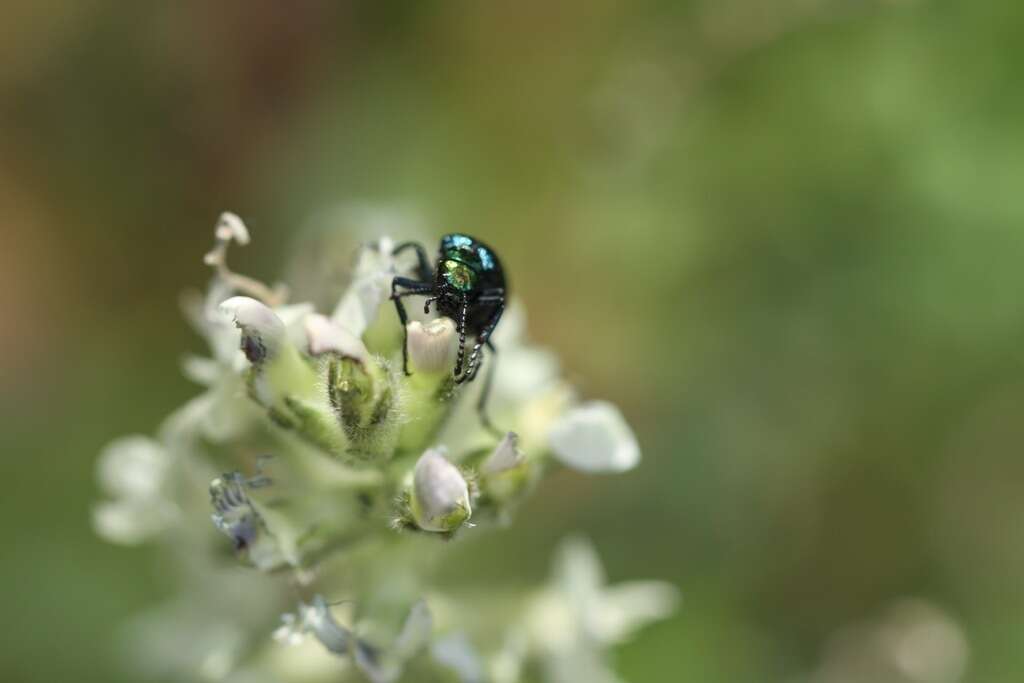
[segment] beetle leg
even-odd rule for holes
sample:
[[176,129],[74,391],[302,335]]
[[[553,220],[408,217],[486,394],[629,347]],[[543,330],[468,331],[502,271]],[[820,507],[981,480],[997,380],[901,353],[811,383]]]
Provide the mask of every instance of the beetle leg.
[[392,255],[396,256],[409,249],[413,249],[417,257],[417,276],[423,281],[429,281],[433,280],[433,270],[427,257],[425,249],[421,243],[409,241],[401,243],[395,246],[392,251]]
[[487,412],[487,403],[490,396],[496,369],[497,353],[496,346],[489,340],[485,343],[491,353],[491,357],[489,363],[482,388],[476,404],[476,409],[482,425],[490,432],[498,438],[503,437],[503,432],[494,425]]
[[[433,293],[433,284],[422,282],[402,277],[395,277],[392,281],[390,298],[394,301],[397,313],[401,324],[403,336],[402,352],[403,358],[403,371],[406,376],[410,375],[408,367],[408,331],[407,327],[408,317],[405,307],[401,300],[401,297],[412,295]],[[408,290],[404,292],[398,291],[399,286]]]
[[484,344],[488,344],[491,335],[499,322],[505,307],[503,289],[487,290],[477,301],[481,303],[489,303],[493,302],[497,304],[496,309],[479,335],[470,357],[466,375],[467,381],[472,381],[478,371],[478,362],[481,356],[481,348]]

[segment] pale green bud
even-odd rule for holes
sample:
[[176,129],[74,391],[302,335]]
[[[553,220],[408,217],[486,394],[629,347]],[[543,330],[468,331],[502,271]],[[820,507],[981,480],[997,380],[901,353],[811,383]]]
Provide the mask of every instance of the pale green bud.
[[376,359],[364,364],[350,357],[332,357],[327,362],[327,392],[331,406],[349,444],[348,453],[357,460],[382,459],[393,455],[394,444],[398,434],[397,411],[397,392],[392,375]]

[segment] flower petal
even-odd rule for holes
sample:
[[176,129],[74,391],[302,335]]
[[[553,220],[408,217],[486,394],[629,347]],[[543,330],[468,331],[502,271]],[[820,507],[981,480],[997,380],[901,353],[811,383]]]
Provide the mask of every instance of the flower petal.
[[581,471],[596,473],[603,472],[614,473],[628,471],[637,465],[640,459],[639,446],[631,429],[618,409],[608,402],[595,401],[571,409],[554,423],[548,433],[548,440],[556,458],[568,466]]
[[591,622],[588,627],[601,641],[609,643],[618,643],[629,637],[635,631],[651,622],[667,618],[675,611],[679,602],[679,593],[676,587],[668,583],[659,581],[634,581],[616,585],[606,588],[599,607],[590,614]]
[[126,545],[136,545],[148,539],[165,528],[172,517],[166,504],[156,502],[150,505],[134,500],[121,499],[121,500],[101,502],[93,507],[92,518],[93,527],[96,533],[109,542]]
[[524,455],[518,446],[518,435],[514,432],[507,432],[490,456],[485,460],[481,468],[482,474],[496,474],[513,469],[524,462]]
[[570,537],[561,543],[556,553],[554,575],[555,582],[564,595],[569,597],[577,611],[581,611],[594,602],[605,583],[605,574],[596,550],[588,539],[581,537]]
[[389,298],[391,282],[395,273],[394,259],[392,254],[393,242],[389,238],[383,237],[375,244],[362,249],[355,270],[352,282],[339,302],[331,316],[331,320],[360,338],[366,330],[376,319],[380,305]]
[[163,484],[169,464],[169,458],[159,443],[147,437],[139,435],[120,437],[109,444],[101,453],[97,466],[97,476],[100,484],[107,493],[112,496],[145,501],[158,494]]
[[366,363],[369,359],[369,353],[362,341],[342,327],[334,323],[328,317],[318,314],[310,314],[305,321],[306,331],[310,354],[315,355],[331,352]]

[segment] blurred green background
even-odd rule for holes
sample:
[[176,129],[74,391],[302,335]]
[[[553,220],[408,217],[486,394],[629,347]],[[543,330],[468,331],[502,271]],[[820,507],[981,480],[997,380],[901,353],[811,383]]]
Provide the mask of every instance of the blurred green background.
[[1024,311],[1024,101],[1021,3],[695,0],[630,2],[124,2],[8,2],[0,12],[0,312],[2,606],[0,677],[5,681],[132,681],[119,665],[112,637],[119,622],[171,590],[151,552],[106,546],[89,529],[95,455],[121,432],[152,432],[164,415],[198,390],[178,374],[181,354],[202,348],[178,314],[177,295],[209,277],[201,262],[219,211],[229,208],[247,219],[255,243],[232,259],[241,270],[268,278],[278,277],[311,220],[341,203],[411,207],[437,232],[466,230],[497,246],[529,313],[532,338],[559,351],[583,394],[618,401],[640,435],[646,460],[627,477],[587,478],[566,472],[546,482],[511,529],[454,547],[467,574],[524,582],[543,578],[556,540],[576,529],[593,537],[613,580],[662,577],[681,586],[683,608],[615,653],[621,675],[631,682],[873,680],[822,674],[852,625],[871,623],[904,597],[921,597],[944,612],[970,645],[967,681],[1024,681],[1023,539]]

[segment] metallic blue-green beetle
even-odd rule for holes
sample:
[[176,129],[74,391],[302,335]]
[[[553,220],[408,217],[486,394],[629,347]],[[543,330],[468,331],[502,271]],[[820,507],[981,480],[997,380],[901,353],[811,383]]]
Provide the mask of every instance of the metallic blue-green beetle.
[[[423,311],[429,313],[430,304],[434,302],[439,313],[456,321],[459,337],[459,346],[454,375],[455,383],[473,381],[483,361],[482,350],[485,345],[494,355],[497,351],[490,338],[502,315],[507,297],[507,287],[503,268],[495,251],[484,243],[468,235],[455,233],[442,236],[436,266],[431,267],[423,246],[418,243],[408,242],[396,245],[394,255],[410,249],[415,251],[418,261],[416,273],[418,279],[398,276],[393,279],[391,296],[403,328],[403,369],[408,376],[407,327],[408,317],[401,298],[410,295],[427,296]],[[485,413],[495,363],[491,361],[477,407],[483,423],[494,431]],[[467,335],[474,335],[475,342],[467,363],[465,351]]]

